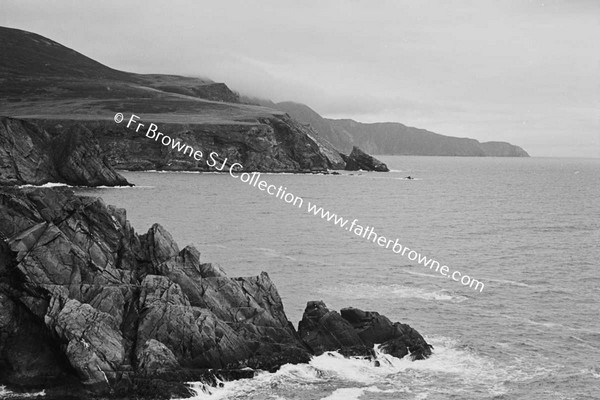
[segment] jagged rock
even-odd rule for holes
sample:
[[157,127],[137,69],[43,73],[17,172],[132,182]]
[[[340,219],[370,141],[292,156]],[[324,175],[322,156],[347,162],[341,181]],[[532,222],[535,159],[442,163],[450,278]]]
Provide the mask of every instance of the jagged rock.
[[91,132],[79,124],[73,125],[71,129],[53,138],[44,130],[33,123],[13,118],[0,117],[0,185],[19,185],[28,184],[39,185],[51,182],[65,183],[77,186],[114,186],[129,185],[126,179],[116,172],[101,156],[101,151]]
[[430,348],[420,335],[407,325],[392,322],[377,313],[345,308],[341,313],[328,310],[323,302],[310,302],[297,332],[286,317],[280,295],[266,272],[254,277],[229,278],[219,266],[201,262],[200,252],[190,245],[181,250],[162,226],[155,224],[143,235],[136,234],[127,221],[125,211],[105,204],[101,199],[77,196],[67,189],[3,188],[0,195],[0,383],[27,387],[62,388],[68,392],[85,390],[104,396],[168,398],[191,395],[183,382],[199,379],[214,384],[216,377],[250,377],[256,369],[276,371],[282,364],[308,362],[311,355],[334,349],[348,356],[373,356],[373,344],[382,344],[382,350],[399,357],[410,353],[415,359],[430,355]]
[[366,153],[359,149],[358,147],[354,146],[351,153],[347,156],[342,155],[346,164],[345,169],[352,171],[363,170],[368,171],[389,172],[387,165]]
[[101,150],[91,131],[90,131],[82,125],[76,125],[52,140],[52,156],[56,170],[63,181],[71,185],[82,186],[124,186],[129,185],[126,179],[116,172],[104,159],[101,153]]
[[141,237],[141,240],[146,243],[148,255],[153,265],[157,265],[176,256],[179,252],[179,249],[172,237],[163,227],[158,224],[154,224],[150,229],[146,235]]
[[[55,137],[69,131],[74,126],[84,125],[97,138],[101,148],[112,166],[116,168],[128,170],[213,171],[217,170],[228,172],[231,165],[239,163],[248,171],[291,172],[322,172],[332,169],[342,169],[345,164],[336,150],[319,139],[312,129],[301,124],[287,115],[271,110],[261,109],[254,120],[237,122],[233,121],[214,123],[206,122],[191,124],[185,121],[179,122],[156,122],[161,132],[170,137],[203,152],[203,158],[197,160],[169,146],[164,146],[161,142],[147,138],[143,129],[138,132],[130,128],[126,128],[126,123],[118,124],[111,120],[97,120],[83,121],[64,119],[41,119],[31,120]],[[210,152],[218,153],[216,165],[208,165]],[[221,166],[226,160],[226,167]]]
[[346,167],[346,162],[338,150],[327,140],[314,130],[314,128],[309,125],[304,125],[305,130],[307,134],[318,146],[321,153],[327,158],[329,169],[336,170],[342,170]]
[[372,349],[375,344],[381,344],[381,350],[394,356],[401,358],[410,353],[413,360],[427,358],[431,353],[431,347],[416,330],[405,324],[393,323],[386,317],[376,312],[367,312],[354,308],[346,308],[341,310],[341,314],[329,310],[322,301],[309,301],[298,327],[299,335],[313,350],[317,354],[336,350],[345,355],[354,355],[373,356]]
[[109,314],[99,311],[88,304],[83,304],[74,299],[67,299],[59,297],[52,297],[45,318],[46,325],[53,330],[61,341],[66,344],[65,354],[70,364],[77,372],[79,377],[84,385],[89,386],[96,392],[108,392],[111,384],[117,380],[117,371],[124,361],[125,353],[122,337],[115,319]]
[[322,301],[310,301],[307,305],[302,319],[299,324],[298,330],[299,334],[303,341],[307,343],[316,354],[321,354],[326,351],[347,348],[363,347],[363,343],[359,336],[353,329],[349,322],[344,319],[338,312],[330,311]]
[[0,117],[0,184],[23,184],[28,183],[37,185],[46,183],[57,176],[51,157],[46,148],[52,139],[47,133],[31,123],[10,118]]
[[383,316],[376,312],[367,312],[354,308],[346,308],[341,310],[342,317],[351,323],[353,327],[358,333],[362,341],[368,346],[375,344],[382,344],[381,349],[386,352],[395,356],[401,358],[410,352],[412,359],[423,359],[431,355],[431,347],[418,332],[408,325],[399,323],[392,323],[387,317]]
[[35,387],[37,381],[46,388],[57,385],[72,387],[83,386],[94,393],[108,396],[150,393],[157,399],[191,394],[182,383],[202,368],[223,369],[221,376],[248,376],[235,371],[245,367],[273,370],[286,363],[308,362],[310,353],[287,319],[277,290],[266,273],[256,277],[230,278],[217,266],[200,262],[200,252],[190,246],[180,250],[167,231],[159,225],[153,225],[145,235],[137,235],[127,221],[124,210],[105,205],[101,199],[75,196],[67,189],[5,189],[0,190],[0,233],[2,238],[0,249],[0,383]]

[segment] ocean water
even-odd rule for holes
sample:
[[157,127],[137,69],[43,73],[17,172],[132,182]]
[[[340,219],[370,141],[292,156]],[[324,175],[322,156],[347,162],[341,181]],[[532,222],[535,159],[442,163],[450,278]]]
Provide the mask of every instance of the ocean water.
[[[76,190],[80,193],[103,197],[107,203],[125,207],[136,230],[143,234],[154,221],[166,226],[181,247],[192,243],[201,251],[203,261],[219,263],[230,276],[245,276],[267,271],[279,289],[289,319],[297,325],[308,300],[323,300],[332,310],[350,306],[376,311],[416,328],[434,347],[433,357],[415,362],[383,355],[380,368],[365,360],[344,358],[333,352],[314,358],[309,365],[287,365],[275,373],[263,373],[253,379],[224,383],[222,388],[204,388],[197,384],[198,399],[330,399],[600,399],[600,159],[380,157],[393,171],[389,173],[350,172],[337,175],[262,174],[264,180],[317,205],[374,230],[485,284],[482,293],[464,286],[316,216],[224,174],[129,172],[123,174],[138,187]],[[418,179],[404,179],[408,174]]]

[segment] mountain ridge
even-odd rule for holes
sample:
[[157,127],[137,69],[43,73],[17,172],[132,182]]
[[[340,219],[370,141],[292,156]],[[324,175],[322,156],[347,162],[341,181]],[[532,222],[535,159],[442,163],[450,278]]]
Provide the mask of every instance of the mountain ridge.
[[480,142],[475,139],[443,135],[423,129],[408,126],[398,122],[386,122],[364,123],[349,119],[334,119],[324,118],[308,106],[300,103],[292,102],[273,103],[273,107],[286,112],[296,119],[305,124],[309,125],[342,152],[350,151],[354,145],[371,154],[386,155],[456,156],[491,156],[514,157],[529,157],[528,153],[518,146],[505,142],[496,141]]

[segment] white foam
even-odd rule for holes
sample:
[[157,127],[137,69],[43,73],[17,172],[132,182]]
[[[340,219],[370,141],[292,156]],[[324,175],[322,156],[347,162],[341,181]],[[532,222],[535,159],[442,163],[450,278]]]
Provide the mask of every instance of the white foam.
[[3,398],[9,397],[14,398],[25,398],[42,397],[46,395],[45,391],[43,390],[39,392],[27,393],[16,393],[9,390],[4,386],[0,386],[0,399]]
[[[128,171],[126,172],[144,173],[148,173],[169,174],[182,174],[186,173],[189,174],[193,174],[208,173],[208,171],[187,171],[167,170],[146,170],[142,171]],[[210,171],[211,174],[214,171]]]
[[19,188],[44,188],[63,187],[73,187],[69,185],[64,183],[59,183],[51,182],[41,185],[34,185],[28,184],[19,186]]
[[365,389],[363,388],[342,388],[338,389],[330,395],[321,399],[322,400],[358,400],[360,396],[364,393]]
[[334,291],[338,293],[346,293],[358,299],[374,299],[405,298],[415,298],[424,300],[443,301],[449,301],[459,303],[470,299],[467,296],[454,293],[446,289],[438,290],[430,290],[413,286],[409,286],[397,284],[385,285],[361,284],[344,284],[338,285],[334,288],[323,288],[318,291],[325,293],[330,293]]
[[[516,371],[509,371],[496,365],[494,361],[479,355],[469,349],[465,348],[452,339],[441,337],[426,338],[434,347],[434,354],[426,360],[412,361],[407,357],[400,359],[380,352],[376,345],[375,349],[379,366],[374,361],[364,358],[346,358],[336,352],[328,352],[312,359],[309,364],[285,365],[275,373],[259,373],[255,378],[223,383],[222,387],[212,388],[197,384],[193,387],[197,393],[196,399],[218,400],[236,398],[260,398],[261,394],[272,396],[293,393],[297,394],[303,390],[321,390],[325,386],[335,390],[331,393],[322,395],[321,400],[357,399],[368,392],[377,393],[407,393],[420,394],[422,399],[427,398],[427,393],[434,393],[436,389],[433,381],[442,381],[446,384],[459,384],[463,386],[477,386],[479,390],[486,390],[493,395],[501,395],[507,392],[504,386],[505,382],[528,379],[531,375]],[[280,392],[274,394],[274,388]]]
[[587,370],[581,370],[580,372],[584,374],[590,374],[593,378],[598,379],[600,379],[600,367],[592,367],[594,368],[590,368]]
[[[535,321],[531,319],[515,316],[510,315],[500,314],[501,317],[508,319],[517,321],[522,323],[526,323],[535,326],[540,326],[544,328],[548,328],[553,329],[559,328],[571,331],[582,333],[598,335],[600,334],[600,331],[583,328],[577,328],[555,322],[545,322]],[[577,339],[582,340],[582,339],[575,337],[573,338]]]
[[98,186],[73,186],[63,183],[56,183],[50,182],[52,183],[48,183],[41,185],[33,185],[29,184],[17,186],[20,188],[45,188],[64,187],[84,189],[131,189],[138,188],[136,189],[143,188],[155,188],[155,186],[131,186],[127,185],[113,186],[108,186],[104,185]]
[[531,286],[525,283],[511,280],[497,279],[485,278],[485,280],[493,282],[503,283],[515,286],[525,287],[529,287]]
[[415,272],[407,270],[404,271],[402,271],[411,275],[427,277],[428,278],[441,279],[445,280],[448,278],[447,277],[440,274],[430,274]]

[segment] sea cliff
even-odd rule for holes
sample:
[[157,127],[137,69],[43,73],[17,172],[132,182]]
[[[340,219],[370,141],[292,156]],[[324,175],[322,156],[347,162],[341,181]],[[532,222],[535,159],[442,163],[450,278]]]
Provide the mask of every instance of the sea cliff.
[[[201,150],[204,155],[203,159],[196,159],[176,150],[173,146],[164,146],[161,142],[145,136],[145,130],[136,131],[126,127],[127,123],[117,124],[112,119],[92,119],[78,120],[62,118],[31,119],[32,122],[48,131],[53,136],[58,136],[78,125],[84,125],[98,141],[109,164],[115,168],[129,170],[206,171],[216,171],[226,159],[228,164],[239,163],[248,171],[279,172],[324,172],[331,169],[344,169],[345,163],[337,151],[318,141],[307,129],[285,114],[263,115],[254,120],[224,123],[197,122],[193,121],[183,122],[181,118],[139,113],[148,127],[152,123],[160,125],[160,131],[177,141]],[[209,166],[206,161],[211,152],[218,154],[220,162],[214,166]]]

